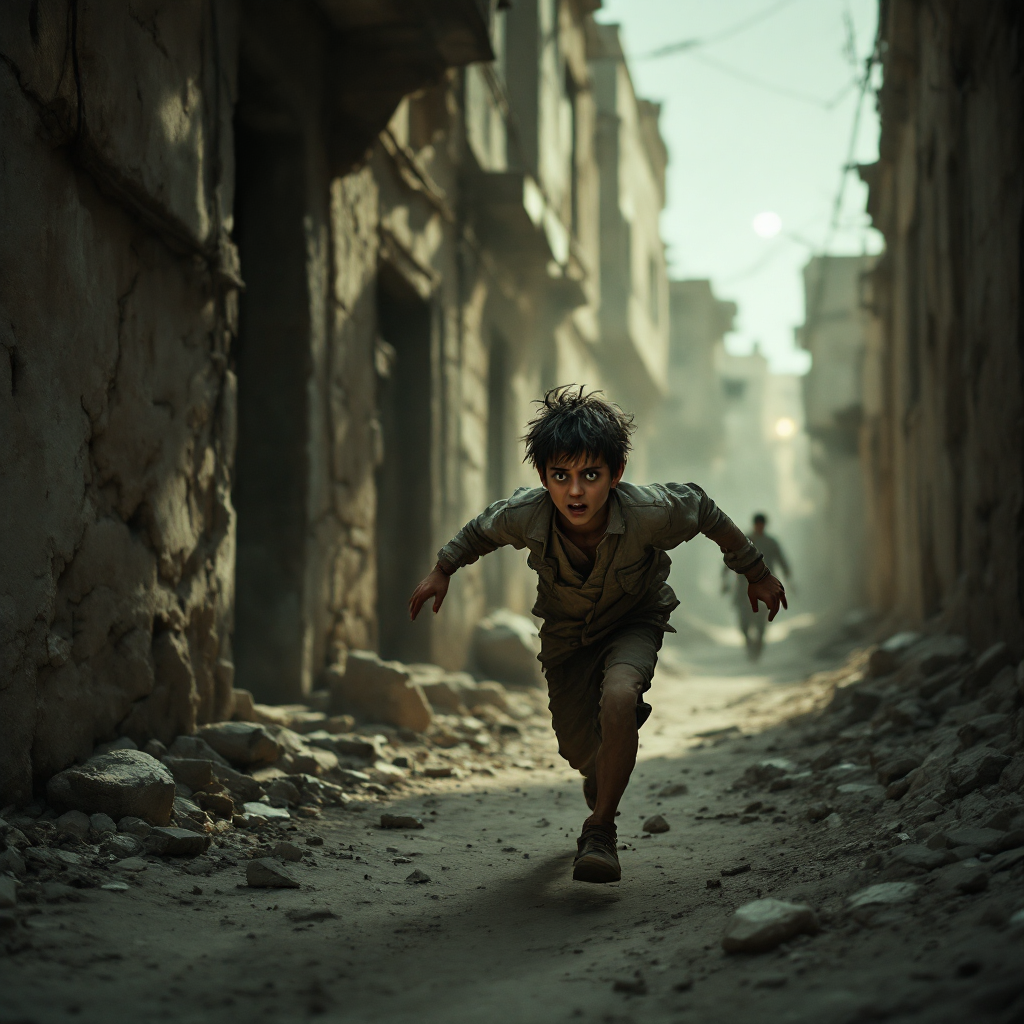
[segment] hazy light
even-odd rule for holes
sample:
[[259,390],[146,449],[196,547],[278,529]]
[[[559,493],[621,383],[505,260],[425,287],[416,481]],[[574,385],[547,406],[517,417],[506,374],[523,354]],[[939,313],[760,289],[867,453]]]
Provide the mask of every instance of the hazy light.
[[771,238],[779,233],[782,227],[782,221],[777,213],[770,211],[765,211],[758,214],[753,218],[752,225],[754,232],[759,236],[763,238]]
[[795,421],[790,417],[780,417],[775,424],[775,432],[778,437],[782,439],[789,439],[795,435],[797,428]]

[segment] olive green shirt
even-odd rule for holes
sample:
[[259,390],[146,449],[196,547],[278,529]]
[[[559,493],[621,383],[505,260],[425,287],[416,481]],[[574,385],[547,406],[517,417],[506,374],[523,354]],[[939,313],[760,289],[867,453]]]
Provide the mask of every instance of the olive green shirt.
[[[586,557],[557,528],[556,508],[545,488],[520,488],[510,498],[496,502],[468,524],[438,553],[438,564],[449,574],[506,544],[529,551],[528,565],[538,573],[538,591],[533,613],[543,620],[541,662],[556,665],[581,648],[599,641],[614,630],[628,624],[649,623],[670,632],[668,617],[679,602],[666,582],[672,562],[665,552],[701,533],[708,536],[731,522],[698,485],[670,483],[641,486],[622,482],[610,493],[608,525],[588,573]],[[749,572],[750,551],[726,554],[726,564],[737,572]]]

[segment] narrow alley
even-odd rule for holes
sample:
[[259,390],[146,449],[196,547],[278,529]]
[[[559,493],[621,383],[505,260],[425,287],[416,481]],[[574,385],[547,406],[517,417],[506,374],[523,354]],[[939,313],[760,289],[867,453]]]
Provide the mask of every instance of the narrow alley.
[[[1021,803],[1006,792],[954,813],[907,798],[893,804],[875,776],[890,743],[906,752],[941,747],[950,729],[905,734],[882,715],[844,744],[824,709],[865,674],[865,660],[849,640],[820,651],[823,636],[811,627],[769,645],[764,669],[750,670],[737,648],[707,643],[669,648],[652,690],[656,711],[619,819],[624,879],[611,886],[581,886],[570,879],[571,856],[583,805],[577,776],[558,764],[544,717],[533,713],[506,753],[448,780],[410,776],[393,791],[347,808],[215,837],[207,855],[113,863],[94,846],[60,844],[87,867],[58,866],[22,887],[26,927],[3,962],[5,1022],[102,1021],[130,1016],[186,1022],[231,1019],[472,1022],[706,1020],[802,1022],[1016,1020],[1003,1014],[1024,989],[1019,969],[1019,922],[1008,929],[1010,892],[1017,891],[1024,847],[976,860],[972,885],[960,885],[964,866],[936,843],[914,847],[951,866],[928,872],[911,858],[900,861],[901,832],[984,832],[989,843],[1024,827]],[[763,896],[816,907],[816,921],[767,954],[724,952],[723,936],[735,908]],[[245,882],[247,858],[268,854],[282,842],[293,845],[278,862],[296,888],[255,888]],[[76,871],[94,876],[91,888],[75,888],[59,880]],[[381,814],[410,816],[406,828],[380,829]],[[981,812],[1003,818],[1001,830],[971,826]],[[903,671],[939,654],[925,642]],[[646,821],[655,814],[665,818],[666,832]],[[14,821],[35,838],[32,822]]]

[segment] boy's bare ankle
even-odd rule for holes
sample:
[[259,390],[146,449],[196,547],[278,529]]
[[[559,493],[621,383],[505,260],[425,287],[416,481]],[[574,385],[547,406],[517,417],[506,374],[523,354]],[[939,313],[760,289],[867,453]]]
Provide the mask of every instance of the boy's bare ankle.
[[614,834],[617,832],[614,820],[609,820],[596,814],[592,814],[583,822],[583,829],[590,827],[598,827],[611,832]]

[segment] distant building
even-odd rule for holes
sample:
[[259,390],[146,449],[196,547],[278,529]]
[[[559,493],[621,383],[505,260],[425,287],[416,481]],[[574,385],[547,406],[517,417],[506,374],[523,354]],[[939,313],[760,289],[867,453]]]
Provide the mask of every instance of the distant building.
[[652,458],[659,476],[686,474],[691,466],[694,474],[704,473],[725,450],[723,419],[727,395],[716,365],[716,355],[721,348],[726,334],[732,330],[737,310],[736,303],[719,299],[713,293],[710,280],[685,280],[669,282],[669,354],[666,381],[667,394],[658,416],[656,453]]
[[865,550],[865,504],[859,452],[863,409],[863,381],[866,351],[876,325],[864,301],[865,280],[877,260],[871,256],[830,256],[813,258],[804,269],[806,321],[797,331],[797,342],[811,354],[812,366],[804,381],[805,426],[812,440],[812,465],[826,483],[825,531],[822,558],[827,566],[836,603],[847,607],[862,606],[866,601]]

